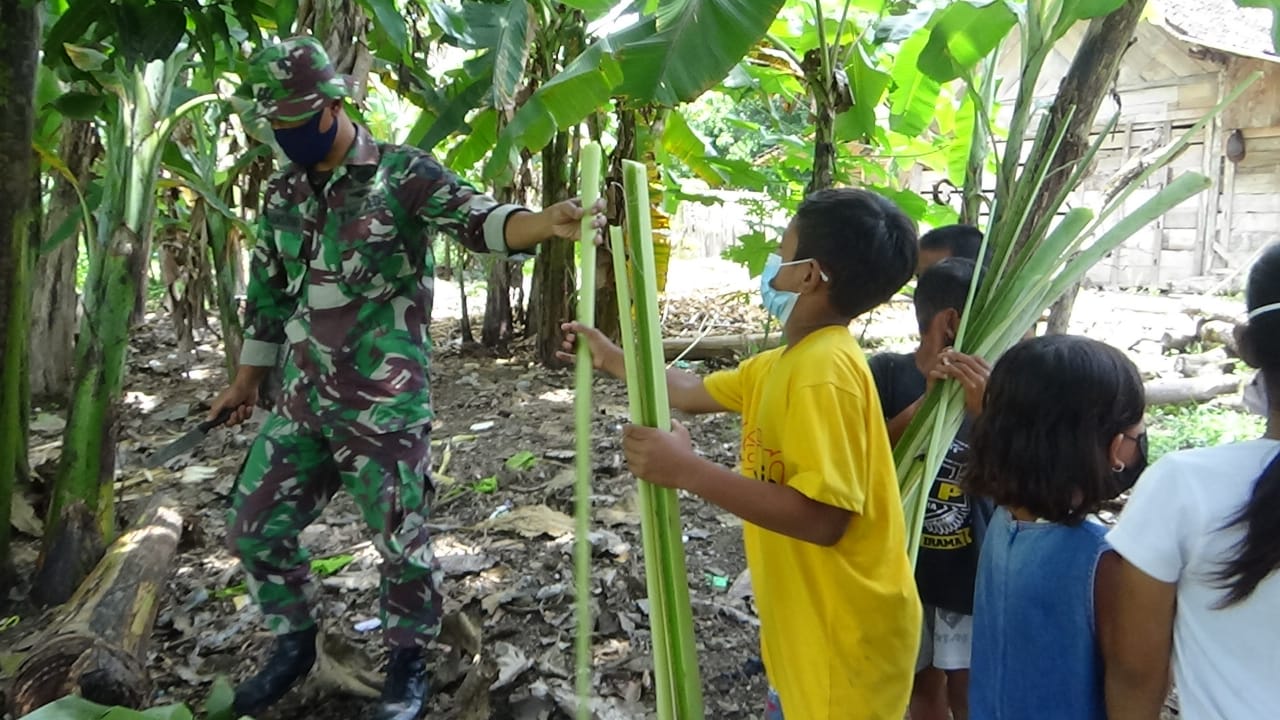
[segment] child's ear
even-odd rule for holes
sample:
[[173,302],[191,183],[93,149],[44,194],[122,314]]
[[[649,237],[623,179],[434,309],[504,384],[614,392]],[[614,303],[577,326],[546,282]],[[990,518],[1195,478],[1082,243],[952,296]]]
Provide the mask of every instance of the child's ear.
[[1113,438],[1108,448],[1108,461],[1110,466],[1113,471],[1117,471],[1123,467],[1125,463],[1120,457],[1120,453],[1126,438],[1124,433],[1118,433]]
[[945,321],[946,339],[948,345],[952,345],[958,336],[960,321],[960,312],[952,308],[948,308],[941,314]]
[[801,292],[807,292],[811,290],[815,290],[828,280],[828,276],[816,260],[809,264],[808,271],[805,277],[802,281]]

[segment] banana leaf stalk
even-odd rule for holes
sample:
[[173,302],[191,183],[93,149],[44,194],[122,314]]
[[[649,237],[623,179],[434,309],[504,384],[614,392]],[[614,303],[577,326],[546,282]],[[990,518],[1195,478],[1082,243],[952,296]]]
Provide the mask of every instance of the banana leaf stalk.
[[[1100,132],[1082,159],[1072,167],[1049,167],[1064,136],[1066,124],[1054,135],[1047,134],[1047,118],[1041,123],[1024,167],[1015,179],[1009,173],[1022,155],[1023,137],[1011,128],[988,228],[979,257],[985,257],[988,244],[993,249],[991,267],[975,276],[954,347],[992,361],[1018,342],[1057,298],[1087,273],[1089,269],[1142,228],[1211,185],[1209,179],[1197,173],[1183,173],[1132,212],[1108,227],[1108,221],[1151,176],[1165,168],[1200,130],[1257,79],[1256,74],[1234,90],[1173,144],[1124,190],[1097,211],[1081,207],[1070,209],[1054,222],[1072,192],[1079,186],[1109,132]],[[894,450],[908,533],[908,550],[913,563],[917,555],[930,484],[937,473],[965,414],[962,392],[957,383],[942,383],[932,391]],[[1039,70],[1039,50],[1024,59],[1022,83],[1015,114],[1021,124],[1027,121]],[[1030,199],[1040,193],[1047,176],[1069,171],[1070,179],[1040,218],[1029,218]],[[976,127],[991,127],[990,108],[983,103],[977,108],[982,120]],[[1027,226],[1031,228],[1029,242],[1019,249],[1018,240]],[[1117,123],[1113,116],[1107,129]],[[1024,46],[1037,45],[1024,39]]]
[[[589,524],[591,500],[592,460],[591,447],[593,362],[588,343],[581,339],[577,345],[575,396],[576,430],[575,536],[575,603],[576,625],[575,648],[575,687],[578,701],[577,716],[578,720],[590,720],[591,667],[592,663],[591,640],[592,621],[590,607],[590,555]],[[592,213],[587,212],[583,215],[579,248],[579,274],[580,282],[577,310],[577,321],[587,327],[595,324],[595,289],[596,251]],[[582,148],[579,190],[583,207],[588,210],[596,203],[600,195],[602,152],[599,143],[592,142]]]
[[[654,652],[655,680],[659,720],[702,720],[703,706],[676,491],[641,481],[638,490]],[[669,431],[671,423],[657,296],[656,273],[645,164],[624,160],[623,169],[627,225],[631,255],[628,274],[624,254],[615,249],[620,314],[633,423]],[[630,300],[634,300],[634,324],[630,316]]]

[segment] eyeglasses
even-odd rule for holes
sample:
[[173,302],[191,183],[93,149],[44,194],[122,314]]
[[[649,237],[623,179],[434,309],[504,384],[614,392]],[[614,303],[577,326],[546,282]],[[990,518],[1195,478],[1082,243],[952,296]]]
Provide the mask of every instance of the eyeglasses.
[[1125,433],[1121,433],[1123,437],[1134,442],[1142,453],[1147,454],[1149,442],[1147,433],[1145,430],[1136,436]]

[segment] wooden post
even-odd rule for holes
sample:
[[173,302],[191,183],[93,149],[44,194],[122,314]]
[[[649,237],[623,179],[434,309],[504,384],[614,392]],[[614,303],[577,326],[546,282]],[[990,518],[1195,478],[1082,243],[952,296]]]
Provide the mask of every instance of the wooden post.
[[[1222,126],[1221,115],[1213,117],[1205,129],[1203,172],[1212,181],[1210,191],[1202,195],[1202,205],[1197,240],[1196,275],[1209,275],[1212,269],[1212,247],[1214,239],[1222,185],[1221,161],[1224,156],[1222,138]],[[1219,71],[1216,81],[1217,87],[1217,102],[1221,102],[1227,92],[1226,88],[1225,71]]]
[[[1155,221],[1154,236],[1154,260],[1150,288],[1158,288],[1160,283],[1161,269],[1166,240],[1165,226],[1166,222],[1166,216],[1162,216]],[[1163,124],[1162,131],[1162,136],[1159,141],[1162,145],[1173,140],[1172,120],[1166,119]],[[1173,180],[1172,162],[1163,169],[1163,181],[1161,187],[1167,187]]]
[[1214,243],[1214,250],[1221,254],[1228,267],[1230,266],[1230,252],[1233,248],[1232,236],[1235,195],[1236,163],[1225,158],[1225,149],[1223,153],[1224,175],[1223,185],[1226,205],[1223,211],[1223,217],[1220,235],[1221,241]]
[[10,712],[17,718],[73,692],[99,704],[139,707],[150,701],[152,687],[147,669],[147,647],[182,529],[182,520],[175,502],[162,495],[155,495],[128,532],[116,540],[67,605],[63,607],[34,652],[17,669],[10,696]]

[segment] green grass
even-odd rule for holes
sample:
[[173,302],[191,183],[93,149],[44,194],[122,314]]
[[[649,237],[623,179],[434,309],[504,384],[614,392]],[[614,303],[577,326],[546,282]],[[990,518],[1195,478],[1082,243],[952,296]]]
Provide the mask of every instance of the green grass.
[[1147,429],[1150,443],[1149,458],[1151,462],[1170,452],[1191,448],[1206,447],[1253,439],[1261,436],[1265,429],[1265,419],[1244,411],[1213,405],[1186,404],[1171,406],[1157,406],[1149,409]]

